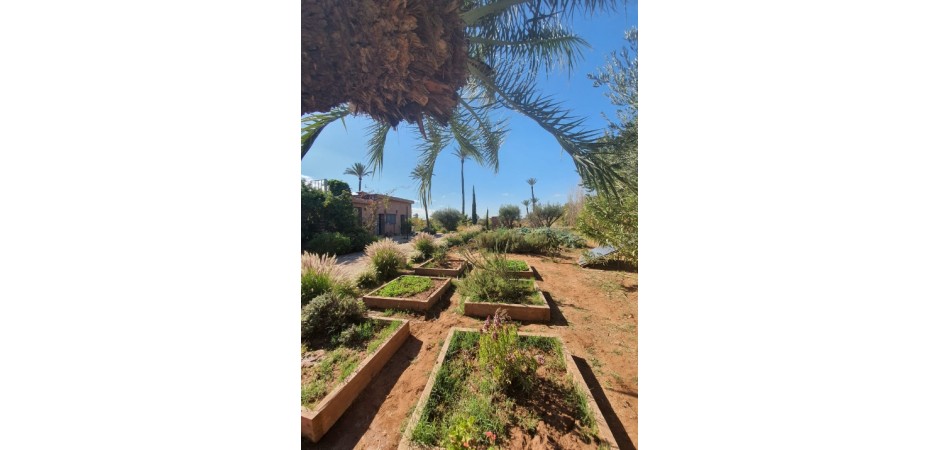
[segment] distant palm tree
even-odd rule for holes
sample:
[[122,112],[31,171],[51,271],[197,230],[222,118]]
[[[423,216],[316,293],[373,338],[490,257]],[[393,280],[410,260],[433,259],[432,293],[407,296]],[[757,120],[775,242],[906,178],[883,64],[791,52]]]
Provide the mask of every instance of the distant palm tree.
[[464,164],[467,159],[470,158],[474,159],[480,166],[484,165],[484,159],[482,155],[472,147],[464,145],[459,145],[454,149],[453,154],[459,158],[461,167],[461,188],[462,202],[461,213],[465,215],[465,194],[464,171]]
[[525,181],[530,185],[531,193],[531,202],[533,206],[534,207],[536,203],[536,199],[534,195],[534,184],[536,184],[537,180],[536,178],[529,178],[529,179]]
[[529,207],[530,203],[530,199],[526,199],[521,202],[525,207],[526,209],[526,215],[530,214],[529,213],[528,205]]
[[425,212],[426,220],[425,219],[426,228],[430,228],[430,223],[428,211],[428,205],[430,204],[431,192],[431,177],[434,175],[432,169],[426,165],[419,165],[413,169],[410,175],[412,179],[418,182],[418,193],[420,200]]
[[359,182],[359,186],[357,192],[361,192],[362,188],[361,184],[363,176],[364,177],[374,172],[366,170],[368,168],[363,164],[358,162],[343,171],[345,175],[352,175],[358,177]]

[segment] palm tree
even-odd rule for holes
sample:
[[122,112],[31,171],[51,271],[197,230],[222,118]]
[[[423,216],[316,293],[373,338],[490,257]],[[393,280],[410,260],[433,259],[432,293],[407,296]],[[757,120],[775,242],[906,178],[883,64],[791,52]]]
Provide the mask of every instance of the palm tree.
[[371,171],[367,171],[367,167],[362,163],[356,162],[351,166],[344,171],[344,175],[352,175],[358,177],[359,183],[358,192],[362,192],[362,178],[374,172]]
[[324,126],[347,115],[361,113],[371,117],[370,166],[377,171],[382,169],[385,140],[389,130],[405,120],[427,139],[427,129],[433,126],[447,130],[439,133],[476,146],[488,142],[484,155],[494,158],[491,146],[499,143],[503,122],[491,120],[490,112],[497,108],[512,110],[528,117],[553,136],[571,157],[581,177],[605,190],[617,173],[598,157],[609,151],[595,142],[600,132],[582,129],[583,120],[572,116],[557,100],[539,93],[534,82],[540,73],[562,68],[571,71],[588,44],[565,25],[576,12],[590,14],[614,9],[620,0],[418,0],[390,2],[378,0],[302,0],[302,156],[306,153]]
[[526,213],[528,216],[529,212],[528,207],[530,203],[530,200],[526,199],[521,202],[525,207],[526,209]]
[[536,203],[536,199],[534,195],[534,184],[536,184],[537,180],[536,178],[530,178],[525,181],[530,185],[531,195],[531,202],[533,206],[534,207]]
[[418,182],[418,195],[425,212],[426,219],[425,223],[428,228],[430,225],[428,207],[431,201],[431,177],[433,176],[433,172],[427,165],[419,165],[412,170],[410,177],[414,180]]
[[464,164],[467,158],[473,158],[476,162],[482,166],[484,164],[482,155],[478,152],[473,151],[470,147],[462,145],[458,145],[453,152],[454,155],[458,157],[461,167],[461,188],[462,202],[461,213],[465,215],[465,193],[464,170]]

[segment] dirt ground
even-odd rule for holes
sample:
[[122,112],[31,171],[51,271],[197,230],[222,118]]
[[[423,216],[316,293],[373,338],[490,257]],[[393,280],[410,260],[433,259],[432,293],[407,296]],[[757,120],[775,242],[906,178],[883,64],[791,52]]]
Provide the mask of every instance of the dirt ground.
[[[576,263],[580,252],[570,251],[553,262],[551,258],[533,255],[512,255],[535,267],[542,288],[552,310],[552,321],[548,324],[525,324],[520,330],[553,333],[559,335],[572,355],[593,394],[621,450],[638,448],[637,416],[638,408],[637,326],[638,293],[637,274],[620,270],[582,269]],[[427,315],[401,316],[411,319],[411,336],[327,434],[316,445],[302,439],[302,449],[395,449],[407,422],[427,382],[441,346],[451,327],[480,327],[482,321],[455,313],[460,295],[451,289]]]

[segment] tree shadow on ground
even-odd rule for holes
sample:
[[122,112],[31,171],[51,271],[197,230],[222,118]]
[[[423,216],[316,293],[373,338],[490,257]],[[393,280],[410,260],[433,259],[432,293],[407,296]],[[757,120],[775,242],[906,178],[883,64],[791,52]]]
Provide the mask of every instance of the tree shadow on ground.
[[608,425],[619,448],[625,450],[636,450],[625,429],[621,421],[617,416],[605,394],[603,389],[590,367],[589,363],[581,357],[571,355],[574,361],[582,375],[602,414]]
[[568,322],[556,302],[552,297],[550,293],[543,291],[543,294],[550,309],[550,318],[549,325],[567,326]]
[[456,288],[452,281],[450,286],[447,290],[429,310],[424,313],[424,319],[427,320],[438,319],[441,315],[441,313],[449,308],[452,302],[452,299],[455,294]]
[[401,376],[420,352],[424,342],[410,335],[385,366],[359,395],[340,418],[316,444],[304,437],[300,438],[302,450],[327,449],[353,449],[368,429],[386,398]]

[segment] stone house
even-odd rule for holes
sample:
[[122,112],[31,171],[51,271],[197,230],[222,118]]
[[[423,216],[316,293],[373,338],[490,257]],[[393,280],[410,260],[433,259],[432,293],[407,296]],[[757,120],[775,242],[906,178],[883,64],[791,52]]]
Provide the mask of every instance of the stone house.
[[352,194],[352,202],[360,225],[364,226],[378,236],[395,236],[403,234],[401,225],[412,218],[412,206],[415,201],[379,194],[371,194],[362,192]]

